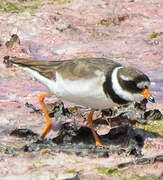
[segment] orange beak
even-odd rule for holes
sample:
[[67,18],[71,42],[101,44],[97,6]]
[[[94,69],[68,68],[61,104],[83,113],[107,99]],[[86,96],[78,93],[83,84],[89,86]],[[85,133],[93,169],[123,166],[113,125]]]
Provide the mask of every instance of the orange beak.
[[149,100],[149,101],[154,103],[155,101],[153,97],[150,93],[148,89],[146,88],[141,94],[143,95],[145,99]]

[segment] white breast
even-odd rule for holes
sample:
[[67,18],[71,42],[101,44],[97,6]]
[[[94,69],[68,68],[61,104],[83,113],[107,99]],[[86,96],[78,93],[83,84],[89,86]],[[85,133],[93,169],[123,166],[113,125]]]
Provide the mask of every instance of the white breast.
[[94,78],[90,79],[82,79],[75,81],[73,81],[63,78],[62,77],[60,74],[56,73],[56,81],[57,89],[55,89],[55,91],[60,98],[74,103],[88,107],[99,109],[103,109],[111,107],[113,102],[109,99],[106,96],[103,90],[103,84],[105,80],[105,76],[102,74],[97,74],[99,75]]
[[105,80],[105,78],[104,74],[100,72],[95,72],[99,75],[94,78],[90,79],[82,79],[75,81],[63,78],[59,73],[56,73],[56,81],[50,80],[45,77],[41,75],[37,72],[28,68],[22,68],[29,73],[43,84],[57,97],[63,100],[66,100],[76,104],[97,109],[103,109],[108,108],[113,106],[113,103],[111,99],[106,97],[106,96],[103,90],[103,84]]

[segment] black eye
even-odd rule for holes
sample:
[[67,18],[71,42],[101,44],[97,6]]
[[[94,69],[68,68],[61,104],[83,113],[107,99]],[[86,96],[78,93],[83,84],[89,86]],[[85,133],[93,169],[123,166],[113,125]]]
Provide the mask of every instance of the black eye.
[[141,82],[137,82],[136,86],[140,89],[144,90],[144,89],[148,88],[148,87],[150,83],[149,81],[139,81]]

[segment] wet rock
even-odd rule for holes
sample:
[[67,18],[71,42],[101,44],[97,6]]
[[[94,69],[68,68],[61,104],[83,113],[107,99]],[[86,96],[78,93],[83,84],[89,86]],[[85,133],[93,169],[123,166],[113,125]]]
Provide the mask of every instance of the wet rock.
[[[64,107],[64,103],[61,101],[57,101],[54,103],[45,104],[46,107],[50,117],[55,117],[57,121],[60,121],[61,120],[63,116],[71,117],[72,114],[70,110],[69,109]],[[40,109],[35,108],[33,105],[28,103],[27,101],[25,105],[25,106],[31,109],[32,109],[31,113],[35,113],[43,115],[43,111]]]
[[38,137],[39,135],[38,134],[33,132],[32,130],[28,129],[17,129],[13,130],[10,134],[12,136],[23,137],[27,137],[25,138],[30,137],[36,137],[34,136]]
[[[136,156],[140,156],[141,154],[141,148],[143,147],[144,143],[144,138],[142,137],[138,134],[136,132],[130,125],[124,125],[120,126],[116,128],[112,128],[108,134],[103,136],[106,137],[111,140],[116,141],[120,140],[122,144],[123,143],[127,143],[127,152],[130,154],[134,154]],[[122,139],[121,138],[123,138],[125,137],[125,141],[124,138],[122,142]],[[118,137],[122,137],[120,138]],[[118,143],[120,143],[119,141]]]
[[[39,151],[47,148],[54,152],[62,152],[70,154],[75,154],[79,156],[100,157],[109,157],[110,155],[115,153],[120,154],[125,152],[128,154],[132,154],[136,156],[141,156],[141,149],[144,145],[145,138],[149,137],[158,136],[155,134],[151,134],[144,131],[143,130],[140,134],[139,130],[134,130],[131,125],[137,122],[146,123],[146,121],[160,119],[163,117],[160,111],[156,109],[148,111],[146,111],[146,105],[147,101],[144,100],[140,103],[131,103],[131,104],[106,110],[103,110],[103,117],[109,117],[112,126],[116,121],[116,125],[118,122],[118,126],[114,126],[110,129],[109,133],[99,136],[100,140],[104,143],[104,147],[99,147],[95,146],[95,143],[91,129],[87,127],[79,126],[72,122],[67,123],[63,123],[60,129],[58,134],[55,138],[51,139],[41,139],[38,134],[35,133],[29,129],[16,129],[12,131],[10,135],[26,138],[29,142],[22,147],[16,150],[26,152]],[[75,116],[82,110],[79,108],[65,108],[62,101],[58,101],[51,104],[46,104],[47,109],[50,116],[53,117],[55,116],[57,121],[61,120],[63,116],[70,117]],[[32,113],[37,113],[42,114],[41,110],[36,108],[31,104],[26,103],[27,107],[33,109]],[[99,121],[101,124],[101,119]]]
[[146,111],[146,108],[147,100],[145,99],[139,103],[135,102],[136,103],[130,103],[130,104],[117,107],[114,107],[110,109],[103,110],[102,113],[104,117],[108,117],[111,123],[111,126],[118,123],[119,125],[125,123],[129,123],[134,124],[137,122],[142,124],[146,124],[150,121],[155,120],[161,120],[163,117],[162,113],[157,109],[149,110],[151,111]]
[[29,104],[27,101],[25,104],[26,107],[31,109],[33,110],[29,113],[34,113],[43,114],[43,111],[40,109],[36,109],[33,104]]
[[0,146],[0,153],[5,154],[15,154],[15,152],[18,151],[14,148],[9,146]]
[[153,109],[155,110],[150,110],[144,113],[144,116],[146,120],[153,120],[151,121],[155,120],[159,120],[163,119],[163,115],[162,114],[158,109]]
[[64,116],[71,117],[72,113],[68,110],[70,109],[64,107],[64,103],[62,101],[58,101],[52,104],[46,104],[46,107],[49,113],[50,117],[55,117],[57,121],[58,120],[59,121]]
[[[111,127],[119,125],[126,123],[134,124],[137,122],[142,124],[146,124],[150,121],[155,120],[159,120],[163,119],[163,116],[161,112],[157,109],[146,111],[146,108],[147,100],[145,99],[139,103],[135,102],[136,103],[131,103],[127,105],[123,105],[118,107],[114,107],[109,109],[106,109],[102,110],[102,118],[106,118],[104,119],[108,121],[111,126]],[[51,117],[55,117],[57,121],[60,121],[61,120],[63,116],[65,116],[69,118],[73,116],[73,114],[75,118],[76,114],[81,113],[80,111],[81,111],[80,107],[74,107],[66,108],[64,107],[64,103],[61,101],[57,101],[57,102],[49,104],[46,104],[46,107],[49,113],[50,118]],[[27,103],[25,104],[28,108],[32,109],[31,113],[36,113],[43,114],[41,109],[37,109],[31,104]],[[99,119],[100,120],[95,120],[95,123],[103,123],[103,120]]]
[[[132,128],[131,124],[133,124],[141,120],[141,122],[146,123],[145,121],[150,120],[163,118],[160,111],[155,109],[154,110],[146,111],[146,105],[147,101],[144,100],[140,103],[131,103],[131,104],[103,111],[103,116],[108,116],[112,124],[119,122],[119,126],[113,126],[110,130],[108,134],[103,135],[99,136],[99,137],[104,144],[104,147],[96,147],[92,132],[90,128],[86,127],[78,127],[74,122],[68,123],[63,123],[58,134],[55,138],[51,139],[40,139],[39,135],[28,129],[17,129],[11,132],[10,136],[11,135],[27,138],[31,142],[18,149],[25,152],[39,151],[47,148],[54,152],[63,152],[72,154],[73,153],[79,156],[102,157],[109,157],[110,154],[116,153],[120,154],[126,152],[129,154],[132,154],[136,156],[141,156],[141,148],[143,147],[145,138],[149,136],[144,132],[139,133]],[[63,102],[59,101],[52,104],[47,104],[46,106],[51,117],[55,116],[57,120],[61,120],[63,116],[70,117],[75,114],[74,111],[79,111],[80,113],[80,108],[73,108],[73,114],[72,113],[72,108],[65,108]],[[32,113],[36,113],[43,114],[41,110],[37,109],[31,104],[26,103],[27,107],[33,109]],[[112,145],[112,148],[109,147]]]
[[93,136],[92,134],[92,130],[91,132],[90,128],[85,127],[81,127],[81,128],[77,130],[76,127],[72,126],[70,123],[66,123],[64,124],[63,124],[58,136],[57,137],[53,139],[53,143],[54,142],[58,144],[62,144],[61,143],[65,144],[70,143],[79,143],[81,142],[85,144],[93,144],[94,142]]
[[155,155],[157,156],[146,158],[140,158],[136,160],[123,163],[118,164],[117,166],[118,168],[122,168],[126,167],[130,165],[141,164],[149,164],[153,163],[157,161],[158,162],[163,162],[163,155]]
[[95,142],[91,131],[90,128],[84,127],[80,127],[79,129],[75,128],[73,123],[65,123],[60,130],[58,136],[52,139],[42,139],[35,133],[30,130],[26,129],[17,129],[12,132],[11,135],[16,135],[20,137],[26,137],[26,138],[29,142],[22,147],[14,151],[21,151],[26,152],[39,151],[47,148],[54,152],[62,152],[70,154],[75,154],[79,156],[100,157],[109,157],[110,154],[114,154],[115,153],[120,154],[126,152],[130,154],[139,155],[141,155],[141,149],[144,139],[138,136],[137,134],[131,126],[125,125],[114,128],[107,134],[99,137],[104,144],[104,146],[103,147],[99,147],[95,146]]

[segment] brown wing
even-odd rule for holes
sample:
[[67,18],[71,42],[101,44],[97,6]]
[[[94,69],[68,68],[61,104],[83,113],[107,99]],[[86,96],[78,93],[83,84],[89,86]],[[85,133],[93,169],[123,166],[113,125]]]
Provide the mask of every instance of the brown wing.
[[55,79],[56,77],[55,78],[56,71],[60,73],[62,76],[63,77],[70,79],[81,79],[82,77],[87,78],[89,78],[94,77],[96,70],[103,71],[105,75],[107,73],[109,69],[112,69],[115,65],[119,65],[119,63],[117,63],[111,60],[103,58],[88,58],[78,59],[59,61],[48,61],[42,60],[28,59],[13,57],[9,57],[9,56],[4,58],[5,63],[10,64],[16,64],[23,67],[27,67],[34,70],[38,72],[42,75],[50,79]]
[[95,76],[95,72],[97,71],[101,71],[105,73],[103,74],[107,74],[108,70],[113,68],[116,64],[119,64],[111,60],[103,58],[84,58],[82,59],[67,60],[65,61],[59,66],[58,66],[57,70],[62,76],[63,77],[68,78],[73,80],[74,79],[82,79],[83,77],[86,78],[90,78]]

